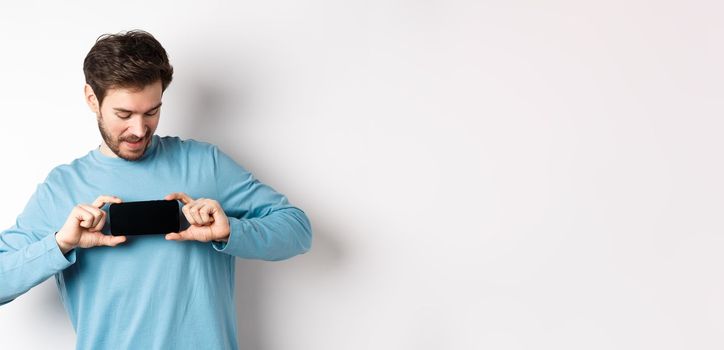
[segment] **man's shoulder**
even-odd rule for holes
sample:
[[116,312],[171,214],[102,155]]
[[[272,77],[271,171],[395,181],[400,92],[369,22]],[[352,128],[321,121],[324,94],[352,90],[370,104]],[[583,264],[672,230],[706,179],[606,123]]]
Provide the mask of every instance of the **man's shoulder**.
[[76,158],[69,162],[57,165],[51,169],[46,177],[45,182],[50,183],[61,181],[65,179],[70,176],[75,176],[89,166],[88,158],[91,156],[89,154],[84,156]]
[[218,147],[211,143],[205,141],[197,140],[192,138],[184,139],[178,136],[159,136],[159,140],[160,144],[167,148],[175,148],[179,150],[195,152],[200,151],[204,152],[213,151]]

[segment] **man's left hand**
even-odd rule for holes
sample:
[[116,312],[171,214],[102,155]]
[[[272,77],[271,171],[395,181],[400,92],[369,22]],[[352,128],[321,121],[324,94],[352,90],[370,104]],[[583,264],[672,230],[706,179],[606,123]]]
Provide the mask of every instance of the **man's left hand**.
[[168,200],[178,200],[184,204],[182,211],[190,225],[187,229],[177,233],[170,233],[165,236],[165,239],[178,241],[187,240],[194,240],[203,242],[214,241],[228,241],[230,230],[229,220],[218,201],[212,199],[200,198],[196,200],[193,199],[183,192],[177,192],[168,195],[163,199]]

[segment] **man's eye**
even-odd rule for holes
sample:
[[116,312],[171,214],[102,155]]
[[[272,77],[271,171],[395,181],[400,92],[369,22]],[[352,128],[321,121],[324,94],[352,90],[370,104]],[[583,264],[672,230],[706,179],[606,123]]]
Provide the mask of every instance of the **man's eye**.
[[121,119],[126,119],[130,118],[131,114],[115,114]]
[[146,113],[145,115],[148,116],[153,116],[157,114],[159,110],[157,109],[151,112]]

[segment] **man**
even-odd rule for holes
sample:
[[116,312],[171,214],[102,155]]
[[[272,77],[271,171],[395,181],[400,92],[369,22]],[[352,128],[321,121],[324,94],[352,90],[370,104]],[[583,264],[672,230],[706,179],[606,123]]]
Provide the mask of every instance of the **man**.
[[[8,303],[54,274],[62,300],[77,334],[77,349],[237,349],[234,292],[235,257],[268,260],[286,259],[310,250],[311,241],[310,223],[304,212],[290,204],[285,196],[256,180],[249,172],[211,144],[154,135],[159,120],[163,93],[171,82],[173,70],[164,49],[154,37],[142,31],[100,36],[84,61],[86,102],[96,115],[102,139],[100,147],[68,164],[57,166],[38,187],[14,225],[0,234],[0,304]],[[166,235],[112,236],[106,224],[108,204],[159,199],[179,200],[189,227]]]

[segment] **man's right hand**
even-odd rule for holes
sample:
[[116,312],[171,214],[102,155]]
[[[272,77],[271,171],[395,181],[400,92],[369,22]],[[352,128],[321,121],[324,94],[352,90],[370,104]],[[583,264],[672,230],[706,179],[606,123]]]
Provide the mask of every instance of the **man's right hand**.
[[115,246],[126,241],[126,236],[117,236],[105,235],[101,231],[105,223],[106,212],[101,209],[106,203],[122,203],[121,199],[114,196],[100,196],[94,201],[92,205],[80,204],[74,207],[61,230],[56,233],[56,240],[59,247],[64,254],[77,247],[88,248],[98,246]]

